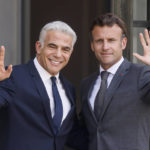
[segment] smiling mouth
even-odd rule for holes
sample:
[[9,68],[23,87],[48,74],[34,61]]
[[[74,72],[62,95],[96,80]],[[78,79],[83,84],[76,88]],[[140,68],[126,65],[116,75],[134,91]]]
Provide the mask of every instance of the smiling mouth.
[[58,61],[50,59],[48,60],[54,65],[58,65],[63,61]]

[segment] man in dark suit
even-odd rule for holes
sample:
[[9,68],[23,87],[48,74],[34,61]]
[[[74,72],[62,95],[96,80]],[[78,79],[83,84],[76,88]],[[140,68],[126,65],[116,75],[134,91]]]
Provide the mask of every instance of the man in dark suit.
[[82,114],[87,128],[89,133],[89,150],[150,150],[150,68],[148,65],[150,65],[150,38],[147,30],[145,30],[145,41],[143,35],[144,34],[140,34],[140,38],[144,51],[144,57],[134,53],[135,56],[147,65],[143,65],[134,64],[128,61],[122,55],[123,51],[126,47],[127,41],[127,35],[126,31],[125,24],[121,19],[116,16],[112,14],[104,14],[104,15],[97,17],[94,21],[91,27],[91,48],[99,62],[99,70],[95,73],[84,79],[81,84],[81,92]]
[[[56,21],[47,24],[42,28],[39,39],[36,43],[36,57],[27,64],[19,65],[13,67],[10,65],[5,71],[4,64],[4,53],[5,49],[4,46],[1,46],[0,57],[0,81],[1,79],[0,88],[0,150],[63,150],[64,146],[66,142],[67,136],[71,129],[74,121],[75,111],[75,93],[74,88],[63,76],[60,72],[67,64],[73,51],[73,48],[76,41],[76,35],[74,31],[65,23],[60,21]],[[55,100],[55,95],[59,100]],[[54,90],[55,88],[55,92],[51,92]]]

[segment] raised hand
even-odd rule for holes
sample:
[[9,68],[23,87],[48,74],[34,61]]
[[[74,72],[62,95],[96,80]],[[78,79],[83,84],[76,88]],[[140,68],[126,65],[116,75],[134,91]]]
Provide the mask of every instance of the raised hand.
[[9,65],[7,69],[5,69],[4,62],[5,51],[5,47],[3,46],[1,46],[0,49],[0,81],[5,80],[3,79],[9,78],[10,74],[11,76],[12,69],[12,65]]
[[[145,29],[144,32],[144,36],[143,35],[141,32],[139,35],[140,41],[142,45],[144,53],[144,55],[142,56],[137,53],[133,53],[134,56],[142,62],[146,64],[146,65],[150,65],[150,37],[149,33],[147,29]],[[145,36],[145,39],[144,37]]]

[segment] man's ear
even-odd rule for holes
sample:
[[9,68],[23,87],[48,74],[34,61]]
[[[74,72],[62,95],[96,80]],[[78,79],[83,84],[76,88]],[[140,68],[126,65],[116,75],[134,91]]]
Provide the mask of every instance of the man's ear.
[[92,40],[91,43],[91,49],[94,53],[94,46]]
[[127,38],[125,36],[122,40],[122,49],[124,50],[126,48],[127,42]]
[[42,46],[40,41],[36,41],[35,46],[37,54],[39,54],[41,52],[41,48]]

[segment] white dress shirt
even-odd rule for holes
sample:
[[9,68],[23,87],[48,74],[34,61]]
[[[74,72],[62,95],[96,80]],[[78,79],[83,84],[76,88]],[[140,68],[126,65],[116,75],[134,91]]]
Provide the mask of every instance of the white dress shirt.
[[[50,102],[50,108],[52,117],[54,116],[55,110],[55,106],[52,90],[52,84],[51,79],[50,79],[52,75],[49,75],[51,74],[47,72],[39,63],[36,57],[34,60],[34,62],[35,66],[38,72],[39,73],[42,80],[46,89]],[[65,89],[64,89],[62,84],[59,78],[59,72],[56,76],[55,74],[56,80],[56,84],[61,98],[63,107],[63,114],[62,123],[63,121],[66,117],[71,108],[71,104],[65,92]]]
[[[100,87],[101,81],[101,76],[100,75],[103,70],[104,72],[104,70],[100,64],[99,72],[100,70],[100,73],[98,77],[95,82],[91,95],[89,99],[92,109],[94,110],[94,104],[96,96]],[[123,61],[125,59],[122,57],[117,63],[112,66],[107,70],[109,73],[109,75],[107,81],[107,86],[108,88],[117,70]]]

